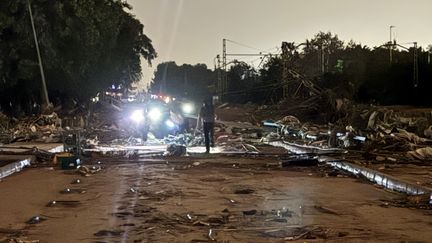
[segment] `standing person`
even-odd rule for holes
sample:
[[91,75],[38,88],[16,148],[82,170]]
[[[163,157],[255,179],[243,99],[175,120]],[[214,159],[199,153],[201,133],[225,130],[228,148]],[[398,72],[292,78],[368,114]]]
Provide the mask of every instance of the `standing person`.
[[198,122],[197,126],[199,124],[200,120],[202,120],[205,142],[206,149],[206,153],[210,153],[210,144],[213,148],[214,144],[214,128],[215,116],[214,107],[211,100],[210,99],[204,101],[199,114]]

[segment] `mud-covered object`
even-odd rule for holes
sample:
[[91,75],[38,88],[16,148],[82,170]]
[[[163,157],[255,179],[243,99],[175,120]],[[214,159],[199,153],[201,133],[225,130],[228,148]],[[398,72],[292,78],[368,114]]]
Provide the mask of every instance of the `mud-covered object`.
[[421,160],[432,160],[432,147],[423,147],[425,148],[421,148],[411,151],[407,152],[407,155],[411,158]]
[[167,150],[165,154],[167,156],[182,156],[186,155],[186,146],[182,145],[171,144],[167,146]]
[[37,224],[47,219],[44,218],[39,216],[35,216],[31,218],[25,223],[30,224]]

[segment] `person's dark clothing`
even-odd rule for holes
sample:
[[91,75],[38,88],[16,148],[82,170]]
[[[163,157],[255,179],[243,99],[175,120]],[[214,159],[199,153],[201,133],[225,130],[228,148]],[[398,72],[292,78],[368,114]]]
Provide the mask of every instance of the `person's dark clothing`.
[[203,119],[203,122],[213,122],[214,124],[215,118],[214,108],[213,105],[204,105],[201,109],[200,113],[200,117]]
[[204,122],[203,125],[204,135],[206,150],[206,152],[209,152],[210,150],[210,146],[214,147],[214,122]]
[[206,152],[209,153],[210,149],[210,146],[214,147],[214,124],[215,118],[214,109],[213,105],[209,104],[206,103],[201,109],[200,114],[201,119],[202,117],[203,123],[204,136],[206,148]]

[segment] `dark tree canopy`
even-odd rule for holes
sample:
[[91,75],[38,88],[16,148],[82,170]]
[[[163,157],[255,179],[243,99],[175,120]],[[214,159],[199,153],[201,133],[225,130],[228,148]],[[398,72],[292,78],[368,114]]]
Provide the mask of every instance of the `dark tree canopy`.
[[166,62],[158,65],[150,89],[153,93],[157,93],[161,92],[165,94],[192,99],[198,102],[213,95],[214,87],[215,86],[217,77],[215,72],[207,68],[206,64],[198,64],[194,65],[184,64],[179,66],[174,62]]
[[[429,93],[432,88],[432,62],[428,59],[430,54],[427,50],[432,50],[432,45],[425,51],[420,46],[417,50],[418,56],[418,69],[419,79],[417,88],[413,83],[414,49],[412,45],[405,48],[393,49],[393,61],[390,65],[388,45],[372,48],[351,41],[345,44],[335,34],[320,32],[311,39],[308,39],[291,54],[289,63],[289,67],[297,71],[323,88],[331,90],[339,97],[351,99],[361,102],[374,102],[389,105],[397,104],[416,105],[432,105],[432,100]],[[263,82],[279,83],[278,91],[281,91],[283,63],[281,57],[274,57],[264,64],[260,72]],[[273,101],[281,98],[281,92],[276,92],[271,96]],[[267,98],[266,102],[271,101]]]
[[[414,49],[412,45],[405,48],[394,48],[393,53],[393,63],[389,63],[389,46],[368,47],[354,41],[345,42],[339,39],[337,35],[329,32],[320,32],[310,39],[306,39],[303,43],[289,43],[289,49],[288,68],[293,70],[323,89],[334,98],[345,98],[359,102],[383,104],[388,105],[396,104],[415,105],[432,105],[432,100],[429,93],[432,88],[432,62],[431,58],[432,44],[424,51],[420,46],[417,50],[418,56],[419,81],[418,87],[414,87],[413,81]],[[222,95],[223,101],[241,103],[251,102],[260,103],[275,103],[283,99],[283,73],[285,62],[281,55],[277,55],[264,58],[260,70],[256,70],[245,62],[237,61],[232,62],[227,69],[227,88],[226,93]],[[218,70],[212,71],[203,65],[186,65],[178,66],[173,62],[167,62],[158,66],[152,86],[153,91],[163,91],[175,95],[198,96],[207,92],[216,91],[206,87],[217,82]],[[289,77],[287,82],[295,86],[293,90],[297,91],[298,83],[295,76]]]
[[[132,83],[141,80],[141,57],[149,63],[156,57],[156,53],[149,38],[143,32],[144,26],[128,11],[132,8],[122,0],[59,0],[55,1],[47,0],[32,0],[31,4],[47,81],[47,87],[51,99],[68,97],[76,99],[85,100],[113,84],[121,84],[126,87]],[[30,101],[38,101],[40,97],[40,76],[28,9],[27,0],[2,0],[0,4],[0,82],[1,104],[3,109],[7,109],[8,103],[24,105]]]

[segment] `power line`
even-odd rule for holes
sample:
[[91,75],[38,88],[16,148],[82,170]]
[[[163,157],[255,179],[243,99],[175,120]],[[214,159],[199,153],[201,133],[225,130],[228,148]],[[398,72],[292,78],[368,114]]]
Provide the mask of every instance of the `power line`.
[[244,44],[231,40],[227,39],[226,40],[230,42],[238,45],[241,46],[255,50],[260,51],[261,51],[260,49]]
[[[276,54],[270,53],[268,51],[275,49],[275,47],[273,47],[264,52],[259,49],[233,40],[223,39],[222,42],[222,66],[219,66],[220,74],[218,80],[218,92],[222,100],[224,99],[223,97],[226,92],[228,85],[227,70],[227,66],[231,63],[236,61],[227,62],[227,56],[233,57],[234,56],[239,57],[243,59],[245,57],[259,57],[258,59],[250,61],[250,66],[255,66],[254,62],[261,59],[260,65],[262,64],[264,59],[269,56]],[[227,53],[227,42],[229,42],[240,46],[258,51],[260,53]],[[276,52],[280,52],[279,51],[276,46],[276,51]],[[245,63],[249,65],[246,61]]]

